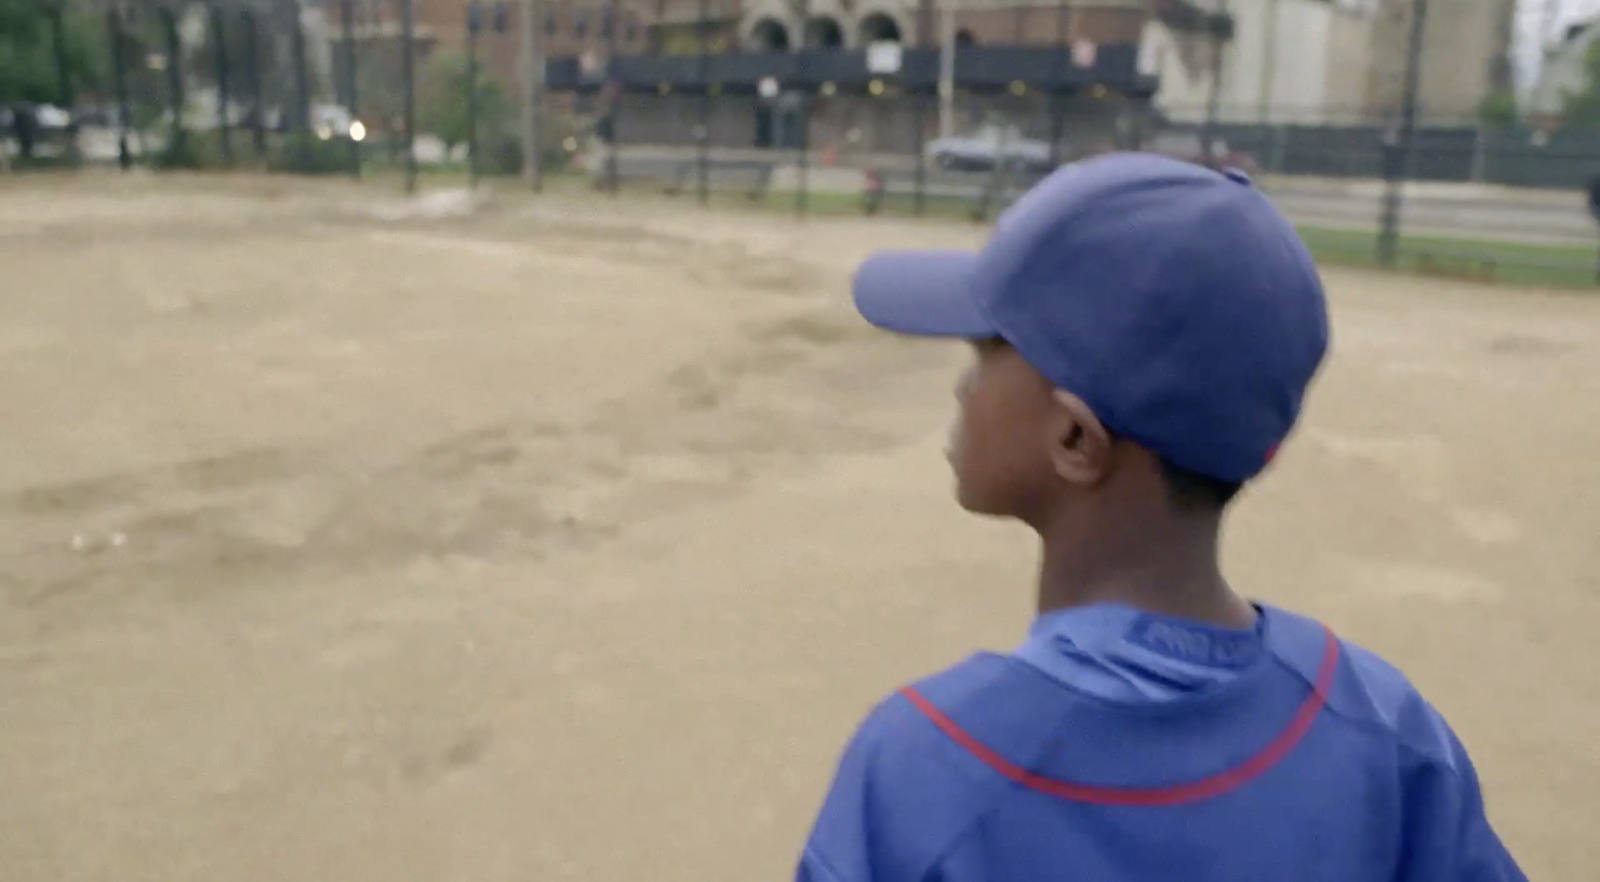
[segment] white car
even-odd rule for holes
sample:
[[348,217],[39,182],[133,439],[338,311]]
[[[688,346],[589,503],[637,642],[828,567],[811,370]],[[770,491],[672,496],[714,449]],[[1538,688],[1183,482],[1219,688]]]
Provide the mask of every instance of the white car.
[[970,135],[936,139],[926,144],[925,151],[930,160],[939,167],[950,170],[990,170],[1002,164],[1034,171],[1046,171],[1053,165],[1049,143],[1025,137],[1018,127],[989,123],[981,126]]

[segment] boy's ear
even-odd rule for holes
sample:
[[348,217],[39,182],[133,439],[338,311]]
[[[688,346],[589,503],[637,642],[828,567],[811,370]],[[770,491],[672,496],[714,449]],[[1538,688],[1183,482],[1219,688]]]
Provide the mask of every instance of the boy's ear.
[[1050,456],[1054,472],[1067,483],[1087,487],[1097,485],[1108,476],[1112,463],[1112,437],[1086,403],[1081,399],[1064,390],[1053,390],[1053,406],[1051,416],[1047,421]]

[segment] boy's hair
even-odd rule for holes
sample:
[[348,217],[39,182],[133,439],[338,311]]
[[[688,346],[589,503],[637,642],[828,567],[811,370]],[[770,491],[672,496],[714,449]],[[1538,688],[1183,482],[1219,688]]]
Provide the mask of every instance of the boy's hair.
[[[1228,481],[1207,476],[1175,464],[1165,457],[1158,457],[1160,472],[1169,502],[1180,512],[1191,513],[1207,513],[1221,511],[1242,490],[1243,482]],[[1116,432],[1108,432],[1113,441],[1123,440]]]
[[1194,472],[1161,458],[1160,469],[1170,502],[1181,512],[1212,512],[1221,510],[1235,497],[1242,487],[1242,482],[1225,481]]

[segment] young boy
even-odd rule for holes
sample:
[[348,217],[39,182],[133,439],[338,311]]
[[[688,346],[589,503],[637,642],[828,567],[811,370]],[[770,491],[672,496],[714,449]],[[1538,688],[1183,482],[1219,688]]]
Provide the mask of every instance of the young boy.
[[1240,598],[1218,571],[1218,531],[1223,509],[1243,483],[1261,472],[1290,431],[1329,342],[1327,308],[1315,265],[1294,230],[1244,176],[1146,155],[1122,154],[1082,161],[1058,172],[1013,206],[981,253],[902,252],[874,255],[857,272],[854,297],[865,319],[893,332],[971,340],[977,359],[959,384],[960,420],[949,454],[964,509],[1027,523],[1042,539],[1037,618],[1025,643],[1008,655],[981,654],[896,694],[875,709],[848,746],[797,872],[801,882],[1493,882],[1525,879],[1486,820],[1475,768],[1445,722],[1395,668],[1306,618]]

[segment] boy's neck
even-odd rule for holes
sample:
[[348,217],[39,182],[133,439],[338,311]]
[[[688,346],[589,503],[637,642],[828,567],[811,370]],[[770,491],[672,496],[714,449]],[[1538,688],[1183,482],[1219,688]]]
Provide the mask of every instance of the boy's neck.
[[1146,611],[1235,628],[1252,628],[1256,617],[1255,608],[1228,586],[1219,569],[1218,546],[1220,518],[1179,519],[1163,524],[1146,524],[1134,531],[1095,530],[1096,535],[1070,539],[1044,534],[1038,591],[1038,613],[1110,602]]

